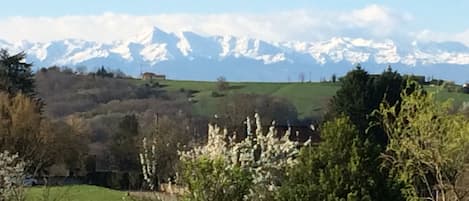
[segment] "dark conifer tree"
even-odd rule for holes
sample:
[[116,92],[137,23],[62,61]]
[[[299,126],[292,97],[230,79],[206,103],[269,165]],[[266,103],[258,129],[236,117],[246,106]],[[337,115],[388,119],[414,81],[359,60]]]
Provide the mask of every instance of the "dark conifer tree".
[[23,52],[13,55],[10,55],[7,50],[3,49],[0,52],[0,91],[6,92],[9,94],[14,95],[18,93],[22,93],[31,97],[35,96],[34,76],[31,69],[32,65],[31,63],[25,63],[26,56],[27,55]]

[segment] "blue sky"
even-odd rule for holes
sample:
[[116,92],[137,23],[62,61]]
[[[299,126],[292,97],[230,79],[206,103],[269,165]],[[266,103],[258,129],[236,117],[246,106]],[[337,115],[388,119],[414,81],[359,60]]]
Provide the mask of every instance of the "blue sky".
[[[0,34],[0,38],[15,40],[25,39],[38,40],[45,40],[66,35],[67,31],[77,30],[79,26],[72,23],[87,24],[77,19],[57,22],[67,16],[73,16],[86,18],[86,16],[101,16],[103,20],[113,20],[102,15],[118,15],[113,23],[121,24],[117,18],[124,16],[154,16],[154,18],[148,18],[146,23],[140,24],[159,26],[160,24],[169,31],[184,29],[191,29],[208,34],[217,34],[212,29],[197,27],[197,23],[192,26],[182,24],[178,26],[164,25],[163,18],[169,21],[176,19],[180,23],[182,15],[195,16],[229,15],[231,20],[227,19],[228,24],[239,19],[235,17],[247,18],[243,20],[257,20],[266,24],[285,21],[271,21],[267,18],[275,18],[275,13],[284,12],[292,20],[307,18],[320,20],[337,17],[346,18],[347,13],[354,13],[358,18],[364,21],[346,29],[333,28],[327,27],[327,23],[337,26],[349,26],[346,20],[332,21],[321,25],[309,23],[311,29],[325,33],[314,36],[307,36],[303,33],[298,32],[273,35],[269,36],[261,33],[247,34],[253,37],[265,37],[269,40],[290,40],[296,37],[300,40],[306,40],[323,39],[323,37],[333,37],[336,31],[338,36],[349,35],[353,37],[378,38],[398,38],[411,36],[427,40],[455,40],[469,43],[469,37],[464,36],[469,32],[469,0],[454,0],[450,1],[436,0],[394,0],[390,1],[350,0],[323,1],[301,0],[278,1],[268,0],[238,0],[234,1],[216,0],[97,0],[18,0],[2,2],[3,9],[0,13],[0,30],[6,30],[15,24],[23,25],[22,32]],[[47,37],[45,33],[35,38],[27,34],[20,35],[28,32],[27,26],[40,23],[44,26],[56,27],[60,24],[56,32]],[[358,16],[360,11],[375,11],[379,14],[381,10],[387,15],[380,18],[385,23],[378,27],[379,21],[372,21],[372,16]],[[378,30],[385,28],[386,34],[368,34],[365,32]],[[80,38],[100,40],[100,39],[84,33]],[[236,28],[222,28],[224,35],[232,29],[236,36]],[[134,33],[127,32],[118,37],[125,37]],[[46,17],[40,22],[35,22],[37,17]],[[299,11],[308,13],[306,17],[299,14]],[[82,29],[91,29],[83,25]],[[374,10],[365,8],[378,8]],[[113,31],[109,29],[102,32]],[[199,18],[205,20],[210,18]],[[70,26],[65,27],[64,23]]]

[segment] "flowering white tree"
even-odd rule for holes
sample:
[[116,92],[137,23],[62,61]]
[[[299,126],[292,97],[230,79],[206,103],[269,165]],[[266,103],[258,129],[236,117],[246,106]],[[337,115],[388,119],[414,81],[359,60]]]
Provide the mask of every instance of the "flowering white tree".
[[2,152],[4,153],[0,153],[0,201],[18,200],[24,200],[24,196],[21,188],[24,176],[25,163],[20,160],[18,154],[11,154],[7,151]]
[[246,121],[247,127],[247,137],[239,142],[233,137],[229,137],[227,129],[223,129],[216,125],[209,125],[208,136],[208,143],[202,146],[193,148],[192,150],[180,152],[180,157],[182,161],[195,161],[201,158],[212,160],[223,160],[227,169],[242,168],[250,172],[253,178],[253,188],[250,189],[250,198],[262,196],[259,190],[265,190],[270,193],[275,190],[285,175],[288,167],[292,166],[295,162],[295,158],[299,152],[298,149],[299,143],[289,140],[291,133],[291,129],[279,138],[275,126],[275,121],[270,127],[267,133],[263,132],[260,116],[255,113],[255,122],[256,128],[253,133],[252,120],[248,117]]
[[140,162],[140,163],[142,167],[142,171],[144,178],[145,181],[149,186],[151,190],[156,190],[154,189],[158,186],[154,186],[158,183],[157,178],[157,165],[155,157],[156,155],[156,144],[155,139],[149,143],[147,142],[147,138],[143,138],[142,142],[143,148],[143,152],[139,154]]

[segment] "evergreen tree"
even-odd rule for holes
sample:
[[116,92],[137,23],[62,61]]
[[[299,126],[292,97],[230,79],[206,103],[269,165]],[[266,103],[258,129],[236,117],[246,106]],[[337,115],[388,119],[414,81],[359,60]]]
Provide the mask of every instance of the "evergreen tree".
[[98,69],[96,73],[96,75],[104,78],[105,77],[112,77],[115,75],[111,72],[109,72],[103,67],[105,66],[100,66],[102,67]]
[[31,63],[26,63],[25,60],[26,54],[23,52],[14,55],[10,55],[7,50],[1,48],[0,53],[0,91],[3,91],[11,95],[22,93],[28,96],[33,97],[35,94],[34,77],[31,69],[32,65]]
[[371,114],[374,110],[378,109],[380,104],[383,102],[393,105],[399,102],[400,98],[400,94],[405,85],[405,81],[400,74],[392,70],[390,66],[381,75],[370,75],[358,65],[356,69],[348,73],[343,79],[341,88],[337,92],[337,94],[333,97],[331,110],[328,113],[333,117],[341,115],[339,114],[347,115],[362,135],[368,135],[367,139],[373,143],[379,145],[383,148],[386,146],[387,141],[386,136],[382,130],[382,129],[375,125],[376,119],[373,118]]
[[371,113],[372,109],[368,107],[370,99],[369,89],[369,85],[370,75],[366,71],[362,69],[360,65],[357,65],[356,69],[347,73],[342,82],[341,87],[333,98],[332,103],[332,108],[330,112],[334,114],[333,116],[339,116],[343,114],[349,117],[351,121],[355,124],[359,131],[364,131],[368,126],[367,115]]

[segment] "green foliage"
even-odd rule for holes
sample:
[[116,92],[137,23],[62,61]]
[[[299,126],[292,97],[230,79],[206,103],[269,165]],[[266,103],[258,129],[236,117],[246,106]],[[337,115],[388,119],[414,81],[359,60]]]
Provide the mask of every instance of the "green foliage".
[[[341,81],[341,87],[333,98],[329,115],[330,122],[325,124],[321,132],[321,142],[316,151],[319,152],[319,158],[313,158],[314,163],[305,163],[297,177],[301,178],[305,168],[318,170],[318,174],[312,176],[317,180],[307,185],[316,190],[316,200],[333,200],[337,198],[351,200],[359,199],[364,200],[381,200],[383,196],[392,200],[400,200],[400,184],[387,176],[386,169],[380,169],[379,157],[387,143],[387,138],[382,128],[377,123],[377,119],[370,115],[382,102],[394,104],[399,102],[403,84],[403,78],[396,72],[389,68],[380,75],[370,75],[358,65],[356,69],[348,73]],[[346,115],[345,120],[341,115]],[[285,193],[295,195],[295,193]]]
[[[196,81],[166,80],[160,82],[164,89],[173,92],[179,92],[182,87],[187,91],[194,91],[192,99],[195,103],[193,106],[195,114],[206,116],[212,116],[218,113],[217,108],[217,104],[222,100],[228,100],[231,95],[243,93],[246,94],[267,95],[273,97],[284,98],[293,104],[298,112],[300,118],[315,116],[322,117],[327,110],[331,99],[336,93],[341,86],[338,78],[336,83],[318,83],[314,82],[298,83],[273,83],[239,82],[230,82],[230,90],[224,91],[225,97],[212,97],[212,92],[216,87],[216,82]],[[469,101],[469,94],[449,92],[445,91],[444,93],[440,93],[437,98],[440,100],[445,100],[449,98],[454,98],[457,103]],[[430,91],[438,88],[433,86],[426,86],[426,90]],[[148,82],[150,81],[132,80],[136,83]]]
[[237,201],[241,201],[245,200],[245,196],[249,194],[249,191],[252,185],[252,177],[249,172],[238,167],[228,168],[223,159],[217,160],[213,160],[205,158],[197,158],[199,159],[184,161],[183,163],[184,169],[182,177],[184,182],[187,186],[189,193],[185,195],[184,200],[191,201],[220,201],[224,200]]
[[402,104],[396,105],[382,104],[379,111],[381,122],[389,139],[389,143],[383,156],[386,167],[390,168],[392,175],[407,185],[405,192],[409,200],[427,199],[432,200],[446,199],[451,200],[462,200],[469,189],[467,186],[459,186],[458,182],[464,170],[469,154],[469,122],[462,115],[450,113],[451,101],[442,103],[435,100],[433,94],[426,93],[420,86],[411,94],[402,93]]
[[14,95],[18,93],[22,93],[28,96],[34,96],[35,92],[34,85],[34,78],[31,69],[32,64],[24,62],[26,54],[22,52],[14,55],[10,55],[7,50],[2,49],[0,52],[0,90],[10,94]]
[[317,147],[307,147],[303,148],[296,164],[290,171],[288,179],[279,191],[279,200],[294,200],[298,201],[313,200],[402,200],[399,189],[397,189],[386,179],[369,167],[375,167],[375,159],[368,153],[375,147],[368,141],[363,139],[358,130],[347,117],[340,117],[332,121],[325,123],[322,129],[321,135],[322,141]]
[[[401,75],[389,68],[380,75],[370,75],[358,65],[356,69],[348,73],[343,79],[341,83],[341,87],[333,98],[332,103],[332,108],[330,112],[334,114],[333,116],[344,114],[349,117],[352,123],[356,125],[359,132],[364,133],[369,126],[371,120],[369,116],[373,110],[377,109],[382,101],[393,104],[399,101],[400,97],[400,93],[404,85],[403,79]],[[377,134],[375,136],[380,143],[386,145],[383,139],[383,134]]]
[[222,97],[225,95],[217,91],[212,91],[211,96],[214,97]]
[[332,103],[332,108],[330,112],[334,113],[334,116],[338,116],[342,113],[349,117],[352,122],[357,126],[360,131],[364,131],[368,127],[367,116],[372,110],[369,106],[368,108],[370,95],[368,86],[370,75],[364,70],[359,66],[354,70],[349,72],[344,78],[341,83],[341,87],[333,98]]

